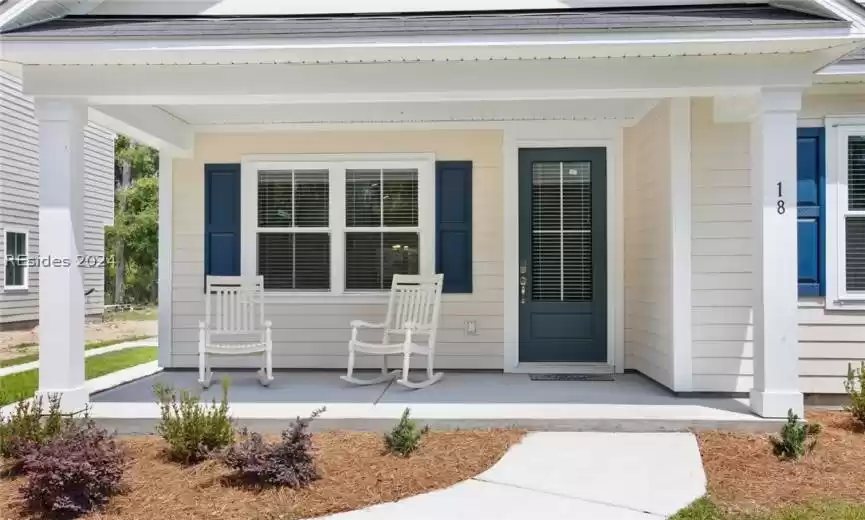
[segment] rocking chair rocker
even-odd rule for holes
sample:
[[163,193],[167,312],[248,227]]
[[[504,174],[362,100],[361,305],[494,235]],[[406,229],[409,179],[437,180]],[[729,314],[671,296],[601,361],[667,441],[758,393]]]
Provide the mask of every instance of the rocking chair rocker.
[[[439,320],[443,275],[439,274],[431,276],[409,275],[393,275],[387,314],[385,321],[377,324],[356,320],[351,322],[352,336],[348,344],[349,354],[347,375],[340,377],[345,381],[360,385],[367,385],[385,382],[402,375],[396,382],[410,388],[424,388],[438,381],[442,376],[442,372],[434,373],[433,369],[438,321]],[[360,379],[353,376],[356,352],[382,355],[382,374],[374,379]],[[426,379],[419,382],[409,381],[410,361],[412,354],[425,355],[427,359]],[[369,343],[358,340],[358,334],[361,329],[383,329],[382,343]],[[403,354],[402,370],[389,371],[387,367],[387,355]],[[391,336],[402,336],[402,342],[390,343]]]

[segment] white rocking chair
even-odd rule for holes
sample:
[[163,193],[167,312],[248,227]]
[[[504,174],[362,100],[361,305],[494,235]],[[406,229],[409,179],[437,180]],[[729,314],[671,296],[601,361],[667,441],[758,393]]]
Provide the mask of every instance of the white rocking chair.
[[204,389],[211,385],[212,371],[207,362],[209,355],[222,356],[232,356],[258,354],[262,356],[259,378],[262,385],[268,386],[273,379],[272,372],[272,347],[271,322],[264,319],[264,306],[263,277],[208,276],[206,280],[205,309],[205,319],[199,322],[199,382]]
[[[388,381],[402,374],[396,382],[410,388],[424,388],[436,382],[442,377],[442,372],[434,373],[433,369],[438,321],[439,317],[443,275],[439,274],[431,276],[405,275],[394,275],[390,295],[386,319],[383,323],[373,324],[358,320],[351,321],[352,335],[348,345],[349,353],[347,376],[340,376],[344,381],[361,385],[377,384]],[[359,379],[353,376],[356,352],[382,355],[382,375],[372,379]],[[413,353],[427,356],[426,379],[420,382],[409,381],[410,359]],[[378,344],[359,341],[358,334],[361,329],[383,329],[382,343]],[[387,356],[390,354],[403,354],[402,370],[387,371]],[[392,344],[389,339],[395,334],[403,337],[402,341]]]

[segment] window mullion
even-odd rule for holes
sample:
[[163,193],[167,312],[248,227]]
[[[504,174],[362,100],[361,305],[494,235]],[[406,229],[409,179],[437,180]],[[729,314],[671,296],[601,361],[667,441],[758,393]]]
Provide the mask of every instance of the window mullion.
[[[385,290],[384,269],[384,231],[379,231],[379,264],[380,288]],[[380,172],[380,217],[379,226],[384,230],[384,193],[385,189],[384,184],[384,171],[383,168]]]
[[345,251],[345,236],[346,228],[345,223],[346,171],[344,165],[333,164],[329,166],[329,181],[330,185],[329,194],[329,220],[331,251],[331,293],[340,294],[344,293],[346,275],[345,268],[346,264]]

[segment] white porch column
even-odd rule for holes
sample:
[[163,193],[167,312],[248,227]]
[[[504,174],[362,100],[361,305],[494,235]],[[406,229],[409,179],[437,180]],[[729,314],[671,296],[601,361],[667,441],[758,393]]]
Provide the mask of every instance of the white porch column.
[[85,305],[83,275],[78,259],[85,254],[83,230],[84,167],[83,152],[84,128],[87,122],[87,105],[66,100],[36,99],[36,113],[39,125],[40,190],[39,231],[40,282],[39,301],[39,394],[60,394],[63,409],[68,412],[81,410],[88,402],[90,396],[84,386],[84,327]]
[[759,416],[776,418],[785,416],[790,408],[802,417],[803,396],[799,389],[798,372],[799,349],[798,345],[797,238],[797,134],[797,113],[801,105],[801,93],[797,89],[763,90],[758,97],[757,109],[751,123],[751,183],[754,227],[754,305],[753,314],[754,386],[750,394],[751,407]]
[[172,346],[172,260],[173,234],[172,229],[173,207],[172,199],[173,157],[166,149],[159,149],[159,165],[158,252],[158,359],[160,368],[169,366],[171,360]]

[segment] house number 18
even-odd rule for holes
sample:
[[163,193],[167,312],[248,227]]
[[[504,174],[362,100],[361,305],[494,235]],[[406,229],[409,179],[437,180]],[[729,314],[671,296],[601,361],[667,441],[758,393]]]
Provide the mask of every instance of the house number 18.
[[783,199],[782,182],[777,182],[778,192],[778,196],[779,200],[777,202],[777,213],[782,216],[786,211],[785,205],[785,201]]

